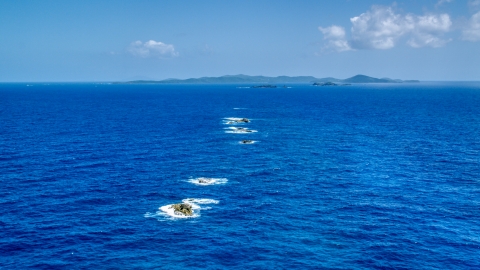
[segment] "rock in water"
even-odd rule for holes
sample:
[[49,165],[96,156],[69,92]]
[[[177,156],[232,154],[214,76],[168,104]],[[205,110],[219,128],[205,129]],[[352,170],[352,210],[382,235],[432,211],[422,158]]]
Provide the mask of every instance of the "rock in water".
[[255,141],[251,140],[242,140],[241,143],[244,144],[251,144]]
[[312,85],[317,86],[336,86],[339,85],[332,82],[330,82],[320,83],[317,82]]
[[251,88],[276,88],[276,86],[274,85],[260,85],[256,86],[252,86]]
[[242,118],[242,119],[237,120],[237,122],[249,123],[250,121],[250,120],[246,118]]
[[199,184],[200,183],[212,183],[214,180],[210,178],[202,178],[204,177],[198,179]]
[[252,131],[246,128],[236,128],[237,131],[246,132],[252,132]]
[[189,204],[185,203],[181,203],[179,204],[175,204],[170,207],[173,208],[175,212],[175,214],[182,214],[188,216],[192,216],[193,214],[192,206]]

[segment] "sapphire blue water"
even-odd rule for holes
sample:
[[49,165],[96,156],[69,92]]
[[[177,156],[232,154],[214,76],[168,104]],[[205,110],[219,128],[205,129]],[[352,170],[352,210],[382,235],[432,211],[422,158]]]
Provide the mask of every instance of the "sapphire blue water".
[[[67,268],[248,269],[480,269],[480,83],[422,83],[417,84],[390,84],[319,87],[304,85],[273,89],[246,89],[231,85],[116,85],[94,84],[0,84],[0,269],[32,268]],[[188,198],[217,200],[217,204],[202,205],[199,217],[182,219],[161,215],[160,207],[179,202]],[[246,117],[252,121],[242,126],[259,132],[253,133],[226,133],[225,117]],[[217,185],[194,185],[191,180],[199,177],[224,178],[229,180]],[[240,140],[255,140],[255,144],[239,144]]]

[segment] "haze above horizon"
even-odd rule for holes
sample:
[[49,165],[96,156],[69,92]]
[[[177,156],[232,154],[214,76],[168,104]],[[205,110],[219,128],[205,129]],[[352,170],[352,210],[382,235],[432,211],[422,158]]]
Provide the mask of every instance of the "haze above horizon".
[[302,76],[347,78],[359,73],[379,78],[417,79],[424,81],[480,81],[480,0],[447,0],[353,1],[349,0],[333,1],[207,1],[158,2],[148,1],[63,1],[55,0],[44,2],[0,0],[0,82],[40,82],[158,80],[173,78],[184,79],[206,77],[218,77],[229,74],[241,74],[271,76]]

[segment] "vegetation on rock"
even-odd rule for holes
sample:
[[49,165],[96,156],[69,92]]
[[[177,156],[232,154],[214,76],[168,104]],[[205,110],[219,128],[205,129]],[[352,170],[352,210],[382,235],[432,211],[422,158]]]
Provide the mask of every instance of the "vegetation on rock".
[[173,208],[175,212],[175,214],[182,214],[188,216],[192,216],[193,214],[193,210],[191,205],[186,203],[182,203],[178,204],[175,204],[170,207]]

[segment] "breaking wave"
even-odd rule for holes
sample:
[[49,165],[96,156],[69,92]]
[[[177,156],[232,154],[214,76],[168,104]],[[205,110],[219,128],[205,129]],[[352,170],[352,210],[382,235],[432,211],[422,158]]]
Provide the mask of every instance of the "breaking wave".
[[245,118],[227,117],[228,118],[223,118],[224,120],[223,119],[224,124],[230,125],[235,124],[242,124],[249,123],[250,121],[249,119]]
[[240,144],[253,144],[258,142],[259,141],[249,140],[244,140],[237,142]]
[[224,133],[234,133],[238,134],[253,133],[257,132],[256,130],[252,130],[247,128],[239,127],[228,127],[226,132]]
[[214,178],[200,177],[198,178],[190,179],[187,181],[193,184],[202,186],[213,185],[224,184],[228,182],[228,179],[226,178]]
[[148,212],[143,216],[146,218],[155,218],[164,217],[176,219],[182,219],[195,218],[200,217],[200,210],[207,210],[212,208],[210,207],[205,207],[201,205],[210,204],[218,204],[219,202],[218,200],[202,198],[189,198],[182,200],[182,202],[191,206],[193,214],[189,216],[176,212],[173,208],[173,204],[166,205],[160,207],[158,212],[152,213]]
[[195,198],[189,198],[182,200],[182,202],[190,204],[218,204],[219,202],[218,200],[202,198],[201,199]]

